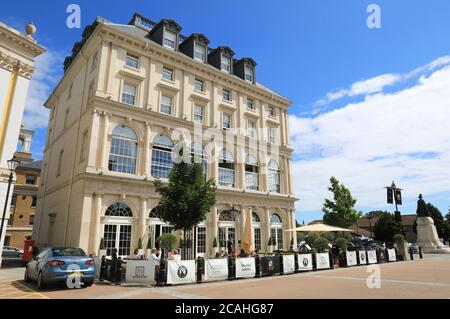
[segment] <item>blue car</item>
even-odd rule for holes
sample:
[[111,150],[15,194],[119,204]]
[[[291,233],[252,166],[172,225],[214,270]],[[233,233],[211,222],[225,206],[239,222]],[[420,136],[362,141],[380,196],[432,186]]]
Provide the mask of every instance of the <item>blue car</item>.
[[94,259],[87,256],[85,252],[80,248],[66,247],[49,247],[41,250],[38,255],[32,257],[26,267],[24,278],[26,282],[35,281],[39,290],[43,289],[50,284],[57,284],[62,283],[66,284],[71,288],[76,285],[68,285],[72,283],[83,283],[84,287],[90,287],[94,282],[94,278],[96,269]]

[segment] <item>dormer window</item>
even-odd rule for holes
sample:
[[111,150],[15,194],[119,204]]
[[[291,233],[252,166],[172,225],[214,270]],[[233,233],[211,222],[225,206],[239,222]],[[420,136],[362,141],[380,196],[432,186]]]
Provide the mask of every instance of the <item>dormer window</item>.
[[231,58],[223,54],[221,56],[221,70],[227,72],[227,73],[231,73]]
[[254,83],[254,69],[251,67],[247,65],[245,65],[245,80],[249,82]]
[[206,50],[206,46],[203,45],[198,42],[195,42],[194,47],[194,59],[198,60],[202,62],[205,62]]
[[164,36],[163,45],[168,48],[174,50],[176,49],[177,35],[175,32],[168,30],[170,29],[165,28],[164,31]]

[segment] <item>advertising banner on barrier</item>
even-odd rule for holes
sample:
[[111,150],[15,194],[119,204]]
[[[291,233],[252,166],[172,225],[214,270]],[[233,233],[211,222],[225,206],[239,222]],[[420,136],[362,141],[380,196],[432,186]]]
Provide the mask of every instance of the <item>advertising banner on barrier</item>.
[[206,259],[205,262],[205,280],[207,281],[218,280],[224,280],[228,279],[228,260],[227,258],[224,258],[220,259]]
[[364,250],[360,250],[358,251],[359,259],[359,263],[360,265],[364,265],[367,264],[367,258],[366,251]]
[[369,250],[368,252],[367,250],[368,263],[371,264],[376,264],[377,262],[377,258],[376,251],[374,250]]
[[281,272],[280,257],[278,256],[263,256],[265,257],[261,257],[261,264],[262,276],[270,276],[275,274],[279,274]]
[[295,256],[293,255],[283,255],[283,273],[286,274],[294,273],[295,271]]
[[155,283],[155,269],[156,261],[152,260],[153,261],[147,260],[127,260],[126,273],[126,282],[129,283],[147,284],[148,285]]
[[391,262],[395,262],[396,260],[396,253],[395,249],[387,249],[388,257],[388,261]]
[[252,278],[254,277],[256,273],[256,269],[255,260],[254,258],[236,258],[236,278]]
[[347,251],[346,254],[346,259],[347,265],[348,267],[352,266],[356,266],[357,264],[357,258],[356,251]]
[[312,255],[313,254],[299,254],[298,257],[298,270],[301,271],[309,271],[313,270]]
[[329,255],[328,253],[317,253],[316,256],[316,268],[319,269],[328,269],[330,268],[330,264]]
[[195,260],[184,260],[182,261],[168,260],[167,271],[167,284],[173,284],[192,283],[196,282],[195,265]]

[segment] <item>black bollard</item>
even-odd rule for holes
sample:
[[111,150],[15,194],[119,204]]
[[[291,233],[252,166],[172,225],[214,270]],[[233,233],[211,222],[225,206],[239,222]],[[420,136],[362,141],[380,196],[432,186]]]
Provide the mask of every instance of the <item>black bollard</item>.
[[299,254],[295,252],[294,254],[295,264],[295,271],[293,272],[298,273],[299,271],[298,256],[298,255]]
[[255,278],[257,278],[261,277],[261,263],[260,256],[257,254],[255,257],[255,269],[256,275],[255,273]]
[[423,254],[421,246],[419,246],[419,255],[420,259],[423,259]]
[[106,277],[107,268],[106,261],[106,256],[102,256],[101,260],[101,264],[100,271],[99,281],[104,281]]
[[233,280],[234,278],[234,271],[233,271],[235,266],[234,261],[232,256],[229,256],[228,259],[228,280]]
[[413,260],[414,260],[413,252],[411,246],[409,249],[410,259]]
[[115,270],[115,279],[114,281],[116,285],[121,285],[122,279],[122,263],[120,259],[116,259],[118,260],[115,260],[116,265]]
[[161,259],[160,262],[159,273],[157,285],[160,286],[164,286],[166,282],[166,261],[165,259]]
[[280,268],[279,266],[280,273],[278,274],[283,275],[284,273],[284,268],[283,259],[283,255],[281,254],[280,253],[278,257],[279,259]]
[[197,259],[197,283],[201,283],[202,281],[202,277],[204,266],[204,262],[203,258],[199,257]]
[[330,269],[334,269],[334,254],[333,256],[332,252],[329,252],[330,265]]
[[317,264],[316,257],[316,253],[312,253],[312,259],[313,267],[313,271],[317,271]]

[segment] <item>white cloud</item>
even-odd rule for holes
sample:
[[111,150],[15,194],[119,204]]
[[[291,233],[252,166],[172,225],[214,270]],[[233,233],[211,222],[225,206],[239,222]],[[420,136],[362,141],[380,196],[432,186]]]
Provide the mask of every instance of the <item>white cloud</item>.
[[[429,195],[442,193],[450,190],[450,133],[448,119],[450,115],[450,65],[436,71],[427,77],[423,76],[414,86],[389,94],[379,93],[358,103],[348,105],[313,118],[301,118],[290,115],[291,141],[295,150],[293,168],[296,195],[300,200],[297,204],[298,211],[321,211],[324,197],[329,196],[326,191],[329,184],[329,177],[335,176],[351,189],[360,206],[377,208],[385,201],[383,188],[393,180],[407,190],[406,198],[415,199],[418,193],[423,193]],[[448,59],[446,63],[435,63],[433,69],[448,63]],[[369,93],[368,87],[360,89]],[[381,87],[378,83],[371,88]]]
[[365,80],[359,81],[352,84],[349,88],[328,92],[325,97],[319,100],[315,104],[315,108],[314,115],[318,113],[322,107],[345,97],[352,97],[362,95],[372,94],[382,92],[385,88],[413,78],[435,70],[439,68],[450,64],[450,56],[445,56],[437,59],[406,74],[393,74],[391,73],[378,76]]
[[52,91],[63,71],[63,62],[64,56],[62,53],[49,50],[36,59],[36,70],[32,77],[29,88],[25,107],[25,111],[23,119],[26,128],[35,129],[45,127],[48,125],[48,112],[43,105],[46,100],[50,95]]

